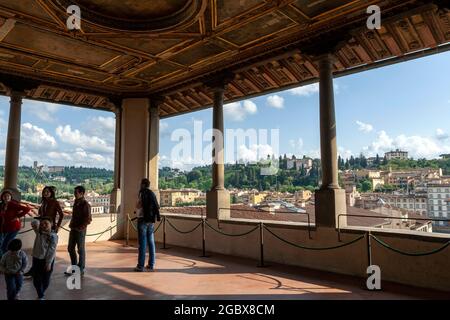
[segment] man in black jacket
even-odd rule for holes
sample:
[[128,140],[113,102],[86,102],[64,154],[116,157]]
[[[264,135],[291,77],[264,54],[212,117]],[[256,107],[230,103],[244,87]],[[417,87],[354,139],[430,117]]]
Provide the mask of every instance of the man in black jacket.
[[141,182],[141,187],[139,193],[139,197],[137,206],[138,228],[138,236],[139,248],[138,263],[135,269],[136,272],[140,272],[144,271],[145,258],[147,246],[148,244],[149,252],[149,261],[146,268],[152,271],[154,270],[155,260],[154,225],[155,221],[160,221],[159,205],[155,193],[149,189],[150,185],[150,181],[144,178]]

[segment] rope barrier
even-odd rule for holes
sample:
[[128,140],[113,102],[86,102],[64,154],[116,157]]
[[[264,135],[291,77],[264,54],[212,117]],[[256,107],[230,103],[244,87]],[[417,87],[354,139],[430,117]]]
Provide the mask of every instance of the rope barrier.
[[[130,216],[128,213],[127,217],[131,225],[136,232],[138,232],[138,229],[136,225],[134,224],[133,219],[132,220]],[[158,230],[162,224],[162,222],[160,222],[156,228],[157,229],[154,229],[153,233],[155,234]]]
[[425,256],[434,254],[439,252],[443,250],[450,245],[450,240],[441,247],[427,252],[415,253],[407,252],[391,247],[390,245],[378,238],[372,235],[369,236],[372,238],[381,245],[386,248],[397,253],[407,256]]
[[256,226],[256,227],[252,229],[247,232],[239,234],[230,234],[219,230],[210,225],[208,222],[205,222],[207,226],[211,228],[213,230],[220,234],[227,236],[234,237],[238,237],[247,235],[253,232],[259,228],[259,226]]
[[184,234],[188,234],[194,232],[197,228],[201,226],[202,224],[201,222],[192,229],[188,231],[182,231],[180,230],[171,223],[169,219],[166,219],[166,220],[171,227],[176,231],[179,233]]
[[325,247],[310,247],[297,244],[294,243],[284,239],[276,234],[272,231],[266,226],[264,224],[264,227],[268,232],[281,241],[298,248],[308,250],[315,250],[319,251],[324,250],[331,250],[336,249],[350,245],[357,242],[365,237],[365,235],[363,235],[357,238],[346,243],[340,244],[335,246]]
[[33,229],[28,229],[30,230],[22,231],[18,233],[19,235],[28,233],[29,232],[33,231]]

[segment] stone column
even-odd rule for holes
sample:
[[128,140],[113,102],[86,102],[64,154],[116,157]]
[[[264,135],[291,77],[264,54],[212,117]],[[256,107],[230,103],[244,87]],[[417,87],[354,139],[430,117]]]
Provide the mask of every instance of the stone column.
[[150,181],[150,188],[155,194],[158,200],[159,198],[159,128],[160,122],[159,107],[162,101],[158,98],[150,98],[149,119],[149,147],[148,170],[148,177]]
[[[117,238],[124,237],[125,235],[126,220],[127,214],[134,216],[135,207],[137,202],[141,179],[147,177],[147,171],[146,167],[148,159],[148,124],[149,114],[148,116],[149,100],[146,98],[132,98],[128,99],[124,99],[122,103],[121,141],[120,172],[121,208],[119,223],[120,225],[120,219],[124,219],[120,229],[117,234]],[[133,239],[136,235],[131,227],[130,232]]]
[[11,91],[10,104],[10,108],[8,130],[6,150],[5,161],[4,184],[4,189],[7,189],[11,191],[15,200],[20,200],[21,196],[17,186],[18,180],[19,155],[20,149],[21,116],[23,92],[15,91]]
[[207,194],[207,217],[214,219],[225,219],[230,218],[230,196],[224,185],[224,117],[223,108],[225,85],[217,85],[212,88],[214,94],[213,117],[213,150],[212,155],[213,159],[212,168],[212,188]]
[[121,191],[120,187],[121,167],[121,133],[122,111],[122,107],[118,106],[114,111],[115,115],[116,126],[115,131],[115,143],[114,166],[114,179],[113,184],[114,182],[113,189],[111,194],[110,203],[110,208],[111,212],[115,213],[119,213],[119,209],[121,202]]
[[[320,130],[322,183],[320,188],[315,195],[316,199],[315,203],[316,225],[335,228],[337,225],[337,215],[346,213],[345,190],[340,189],[338,181],[338,162],[336,132],[335,108],[334,103],[333,70],[333,55],[326,54],[318,57],[318,61],[320,82]],[[345,217],[340,217],[341,225],[345,225]]]

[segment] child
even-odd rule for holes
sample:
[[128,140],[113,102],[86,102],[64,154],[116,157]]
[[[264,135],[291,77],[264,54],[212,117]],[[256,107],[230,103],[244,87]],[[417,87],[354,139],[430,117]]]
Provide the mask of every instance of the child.
[[49,285],[55,259],[58,240],[58,236],[52,229],[52,219],[48,217],[40,217],[39,220],[36,219],[32,221],[32,227],[36,235],[33,250],[33,283],[37,292],[39,300],[45,300],[45,292]]
[[22,241],[19,239],[15,239],[10,241],[7,247],[7,252],[3,256],[0,261],[0,271],[5,274],[5,280],[7,288],[7,300],[18,300],[20,291],[22,287],[23,281],[23,276],[24,270],[27,265],[27,257],[25,252],[21,250],[22,246]]

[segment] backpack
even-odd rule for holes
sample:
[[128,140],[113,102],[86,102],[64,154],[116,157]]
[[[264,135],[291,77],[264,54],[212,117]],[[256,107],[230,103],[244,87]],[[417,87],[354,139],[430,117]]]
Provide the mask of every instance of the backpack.
[[150,223],[150,222],[154,223],[157,216],[158,218],[159,214],[159,206],[156,199],[156,195],[149,189],[144,189],[140,191],[140,195],[143,213],[143,218],[144,222]]

